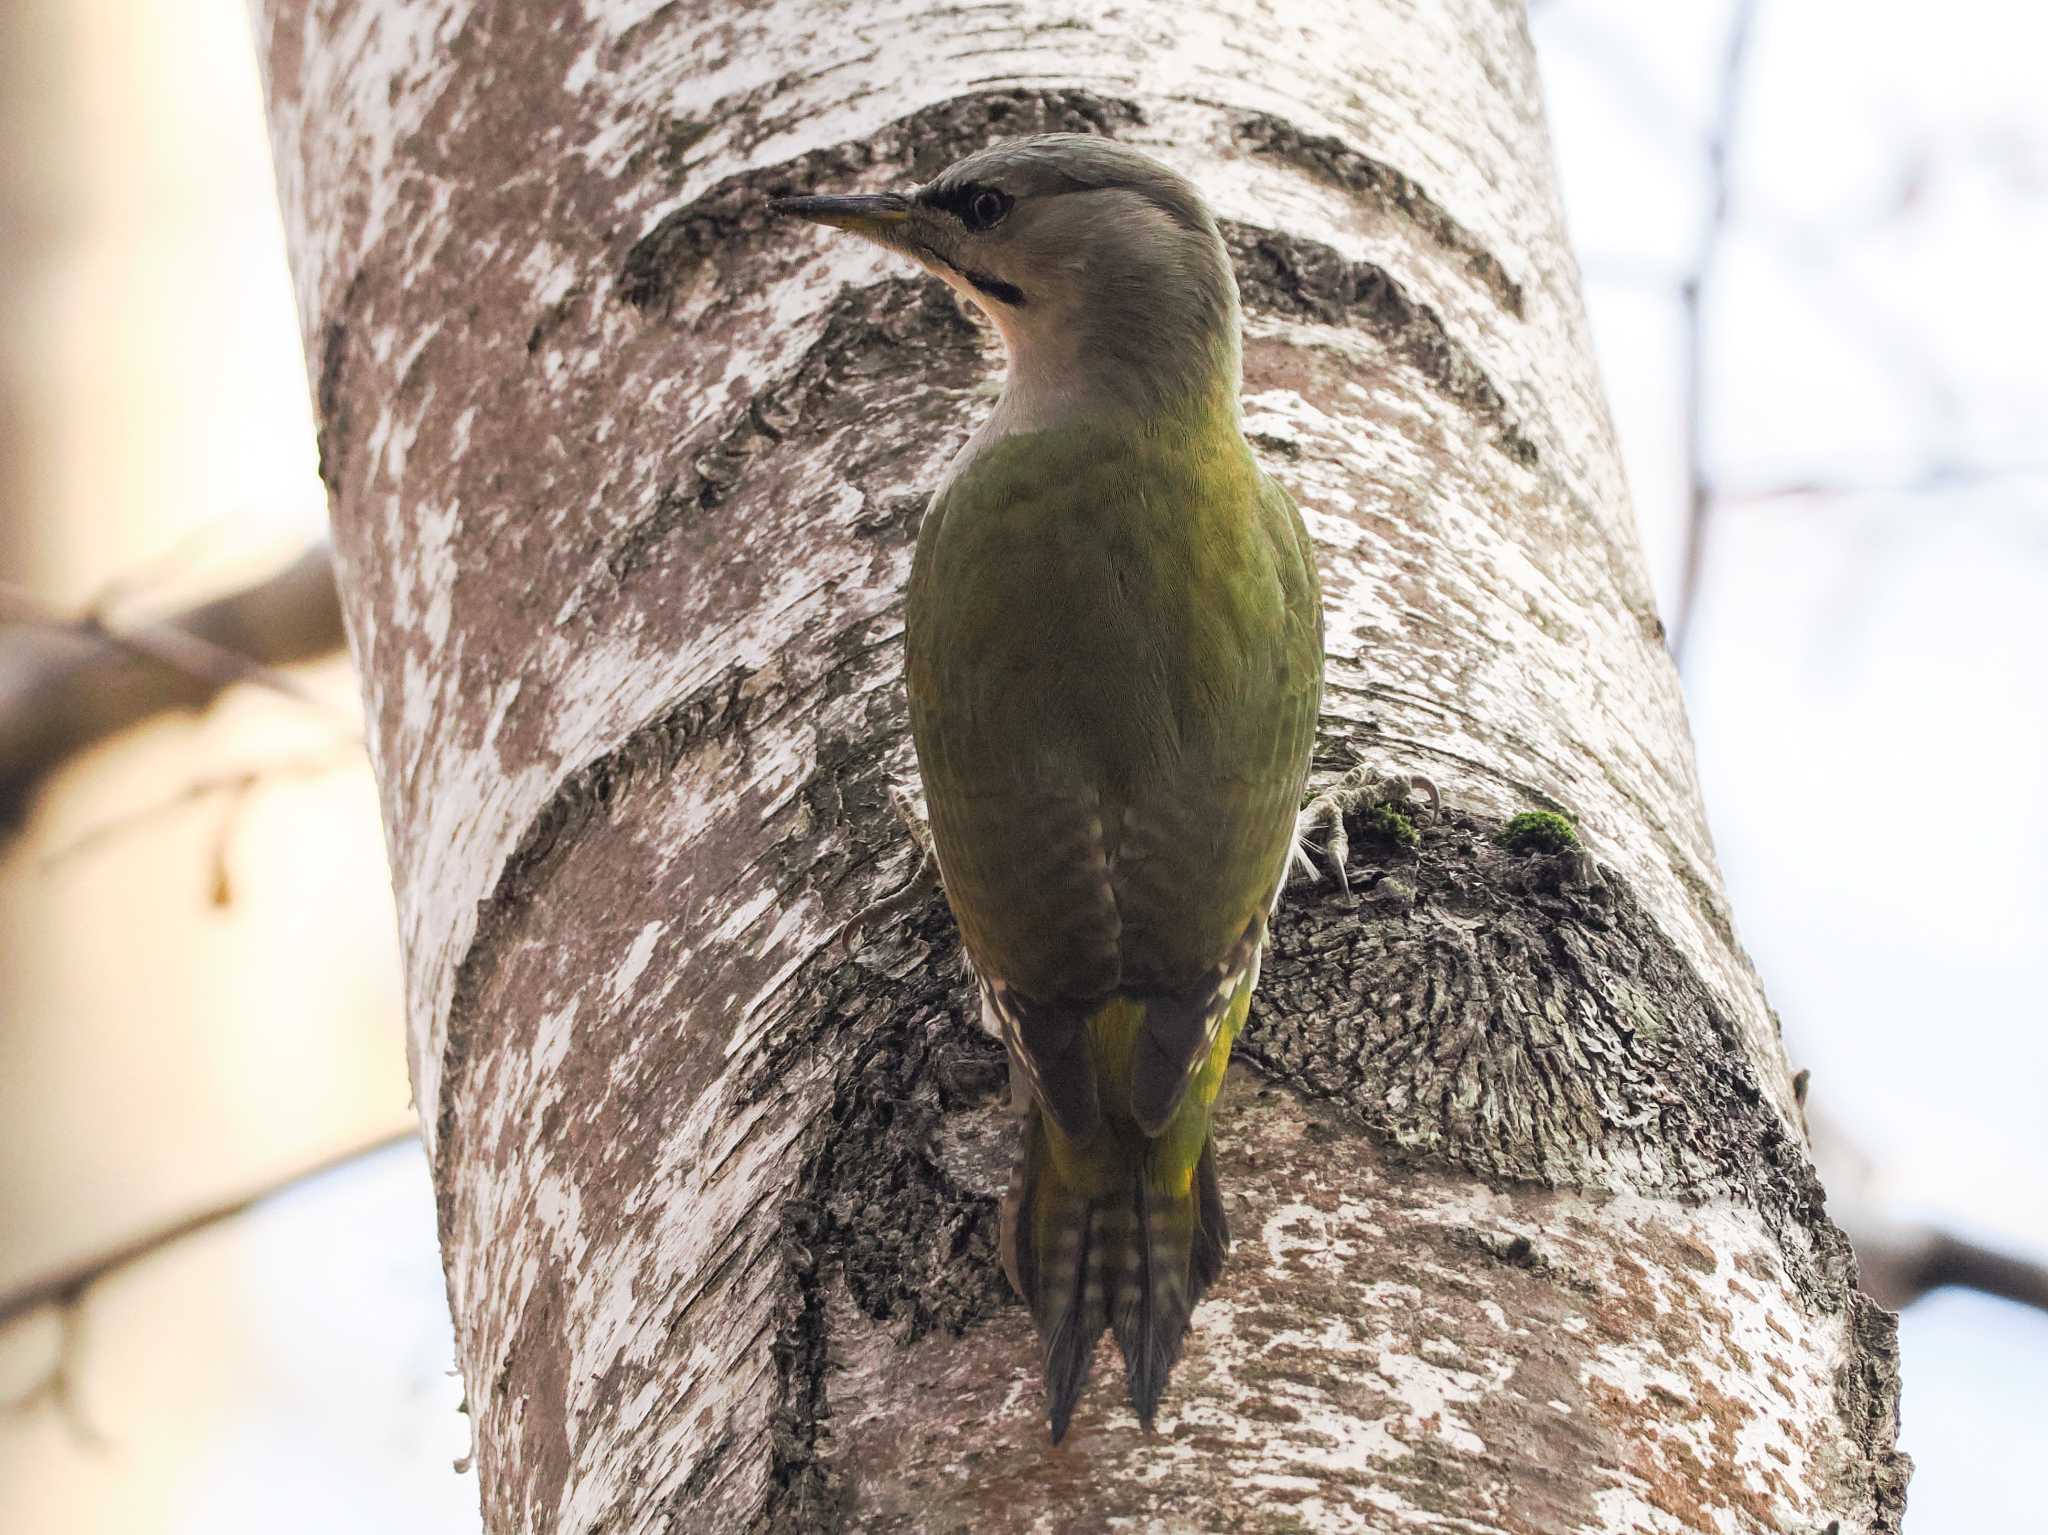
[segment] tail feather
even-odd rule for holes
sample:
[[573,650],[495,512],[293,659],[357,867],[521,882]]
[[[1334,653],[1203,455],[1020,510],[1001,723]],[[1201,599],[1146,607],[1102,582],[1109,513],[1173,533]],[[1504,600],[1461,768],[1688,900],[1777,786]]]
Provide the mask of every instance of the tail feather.
[[1175,1196],[1148,1181],[1142,1156],[1128,1180],[1092,1198],[1068,1186],[1054,1164],[1045,1128],[1035,1111],[1027,1123],[1024,1152],[1004,1204],[1002,1242],[1005,1269],[1032,1311],[1042,1342],[1053,1443],[1062,1441],[1090,1372],[1096,1341],[1111,1329],[1125,1361],[1131,1403],[1148,1430],[1183,1344],[1194,1306],[1219,1274],[1228,1240],[1211,1149],[1205,1146],[1189,1189]]
[[1204,1142],[1196,1168],[1197,1219],[1192,1258],[1195,1275],[1194,1297],[1197,1301],[1220,1274],[1230,1241],[1227,1219],[1223,1208],[1215,1164],[1214,1141],[1210,1139]]
[[1090,1373],[1095,1343],[1105,1326],[1099,1250],[1092,1252],[1091,1209],[1081,1201],[1076,1223],[1061,1233],[1073,1237],[1072,1257],[1066,1260],[1065,1295],[1039,1319],[1043,1348],[1052,1441],[1057,1445],[1063,1438]]
[[1179,1211],[1152,1193],[1141,1170],[1134,1178],[1126,1283],[1120,1287],[1111,1320],[1115,1337],[1126,1364],[1130,1399],[1143,1425],[1149,1430],[1172,1366],[1179,1358],[1192,1307],[1191,1242],[1194,1210]]

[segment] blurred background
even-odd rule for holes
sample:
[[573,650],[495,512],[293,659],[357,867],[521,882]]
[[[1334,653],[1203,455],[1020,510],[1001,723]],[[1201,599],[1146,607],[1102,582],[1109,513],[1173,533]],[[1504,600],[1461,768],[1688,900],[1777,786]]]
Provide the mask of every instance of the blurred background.
[[[412,1144],[390,900],[353,686],[317,591],[324,502],[243,0],[0,0],[0,1001],[0,1531],[467,1530],[478,1525],[426,1175]],[[2039,976],[2048,926],[2048,645],[2048,121],[2040,80],[2048,14],[2013,0],[1951,0],[1937,11],[1883,0],[1534,0],[1533,15],[1569,217],[1666,624],[1680,648],[1703,779],[1734,906],[1809,1085],[1833,1205],[1904,1317],[1904,1444],[1916,1458],[1909,1531],[2048,1531],[2034,1475],[2048,1424],[2048,1020]],[[105,733],[173,674],[213,702]],[[202,631],[278,664],[254,668],[178,641],[158,621],[197,607]],[[81,1291],[92,1258],[146,1248]],[[281,1184],[284,1191],[216,1222],[200,1219]]]

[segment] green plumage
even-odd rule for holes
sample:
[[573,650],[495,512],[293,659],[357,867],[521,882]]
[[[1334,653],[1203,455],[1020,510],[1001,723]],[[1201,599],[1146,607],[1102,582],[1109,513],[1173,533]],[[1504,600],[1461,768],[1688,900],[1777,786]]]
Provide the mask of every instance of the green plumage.
[[1044,1337],[1055,1439],[1063,1433],[1101,1330],[1113,1329],[1128,1363],[1133,1401],[1148,1424],[1195,1303],[1220,1266],[1226,1239],[1209,1140],[1210,1109],[1252,989],[1266,915],[1288,860],[1321,691],[1320,601],[1307,535],[1291,499],[1255,465],[1221,389],[1170,409],[1006,436],[983,450],[931,507],[920,534],[908,607],[909,688],[916,745],[946,894],[1037,1107],[1005,1218],[1005,1260]]
[[[947,889],[977,964],[1031,998],[1094,996],[1186,984],[1222,956],[1271,897],[1291,840],[1321,688],[1320,607],[1305,531],[1289,497],[1257,468],[1233,421],[1219,410],[1204,419],[1080,426],[1007,437],[983,452],[930,510],[921,529],[907,607],[908,682],[917,750]],[[1116,868],[1120,887],[1142,886],[1137,904],[1103,910],[1095,851],[1114,864],[1127,840],[1141,843],[1147,868]]]
[[1312,552],[1298,510],[1254,462],[1238,421],[1241,345],[1236,283],[1220,229],[1195,186],[1169,166],[1105,136],[1051,133],[988,145],[908,193],[806,195],[778,200],[780,211],[854,233],[915,261],[985,312],[1002,335],[1011,366],[1000,400],[920,530],[907,611],[908,682],[915,742],[945,891],[1029,1105],[1023,1150],[1002,1217],[1004,1264],[1041,1331],[1054,1441],[1065,1433],[1101,1332],[1112,1330],[1126,1360],[1132,1401],[1148,1427],[1198,1300],[1219,1272],[1227,1240],[1210,1123],[1232,1044],[1248,1013],[1269,913],[1290,855],[1322,688],[1321,610]]

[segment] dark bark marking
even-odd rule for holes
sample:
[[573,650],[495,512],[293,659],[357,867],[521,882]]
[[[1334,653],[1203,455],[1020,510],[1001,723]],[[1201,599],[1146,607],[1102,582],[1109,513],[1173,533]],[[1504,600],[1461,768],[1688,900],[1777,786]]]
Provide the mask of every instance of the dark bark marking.
[[[1840,1310],[1853,1277],[1847,1241],[1823,1217],[1823,1193],[1805,1153],[1772,1107],[1722,1005],[1620,879],[1578,849],[1535,856],[1502,847],[1499,826],[1452,809],[1422,825],[1414,853],[1366,841],[1352,863],[1353,907],[1317,887],[1295,886],[1283,908],[1241,1049],[1265,1073],[1344,1108],[1401,1154],[1451,1164],[1496,1186],[1635,1187],[1646,1194],[1692,1198],[1730,1191],[1760,1211],[1783,1246],[1794,1286],[1821,1310]],[[1363,991],[1343,988],[1345,976],[1367,977]]]
[[344,386],[350,326],[356,323],[365,285],[365,273],[359,269],[323,331],[319,374],[315,390],[317,413],[316,447],[318,476],[331,497],[340,494],[344,459],[351,418],[350,397]]
[[[937,1329],[958,1335],[1012,1302],[996,1257],[996,1197],[959,1181],[943,1149],[948,1118],[985,1108],[1006,1080],[1000,1047],[978,1028],[976,1001],[943,900],[935,894],[914,917],[865,943],[854,958],[826,951],[806,969],[792,1031],[770,1044],[742,1089],[742,1102],[770,1093],[798,1056],[828,1050],[836,1062],[834,1091],[782,1212],[780,1240],[785,1285],[771,1348],[780,1396],[772,1423],[769,1498],[755,1528],[775,1532],[838,1530],[845,1523],[848,1490],[829,1475],[820,1447],[830,1421],[828,1287],[842,1284],[863,1316],[892,1323],[906,1344]],[[830,888],[889,851],[901,837],[886,801],[888,757],[902,730],[901,707],[892,697],[889,722],[858,737],[826,742],[803,796],[808,832],[778,852],[794,876]]]
[[872,498],[874,512],[853,524],[856,535],[889,546],[904,546],[914,541],[929,495],[922,490],[881,495]]
[[1510,277],[1500,260],[1441,206],[1414,179],[1386,163],[1367,156],[1334,137],[1307,133],[1285,119],[1262,112],[1240,113],[1233,125],[1238,142],[1253,152],[1301,167],[1319,179],[1361,196],[1420,232],[1429,242],[1458,258],[1502,308],[1518,319],[1524,316],[1524,289]]
[[527,1297],[504,1362],[492,1383],[490,1409],[505,1400],[524,1400],[529,1405],[521,1420],[523,1430],[518,1456],[506,1456],[496,1434],[478,1434],[479,1475],[484,1484],[498,1487],[518,1502],[524,1528],[546,1528],[554,1513],[553,1495],[567,1481],[574,1460],[564,1408],[570,1397],[570,1384],[561,1342],[560,1295],[553,1286],[539,1285]]
[[[1842,1489],[1846,1502],[1866,1498],[1880,1511],[1879,1529],[1897,1531],[1910,1463],[1896,1448],[1899,1390],[1895,1319],[1856,1290],[1853,1254],[1824,1209],[1824,1194],[1804,1147],[1769,1104],[1731,1018],[1622,881],[1578,849],[1534,856],[1501,847],[1498,827],[1454,811],[1424,826],[1418,852],[1354,844],[1355,909],[1318,890],[1289,893],[1239,1053],[1255,1070],[1338,1105],[1400,1157],[1451,1163],[1497,1186],[1602,1187],[1621,1179],[1647,1193],[1690,1199],[1733,1193],[1764,1216],[1795,1292],[1818,1313],[1848,1313],[1855,1349],[1836,1384],[1842,1420],[1853,1428],[1869,1487]],[[1369,978],[1358,992],[1331,983],[1348,976]],[[1519,1266],[1523,1255],[1503,1249],[1500,1261]]]
[[[826,1054],[833,1062],[833,1092],[782,1207],[778,1243],[784,1280],[770,1347],[779,1397],[771,1420],[769,1494],[755,1528],[763,1532],[832,1531],[845,1527],[849,1490],[829,1474],[821,1448],[830,1426],[828,1291],[841,1286],[864,1317],[893,1324],[904,1343],[937,1331],[961,1334],[1012,1302],[996,1256],[996,1195],[949,1158],[948,1124],[985,1111],[1008,1084],[1001,1048],[978,1027],[978,1001],[942,898],[934,893],[919,911],[847,951],[828,946],[803,967],[782,1036],[766,1041],[738,1093],[743,1104],[770,1098],[801,1059]],[[823,737],[790,834],[770,854],[784,889],[815,892],[829,910],[851,912],[887,888],[860,890],[907,842],[887,793],[908,728],[901,690],[862,693],[861,710]],[[830,720],[876,665],[862,630],[837,636],[812,716]]]
[[1331,247],[1287,233],[1226,221],[1221,226],[1236,267],[1241,298],[1247,307],[1319,324],[1339,325],[1361,320],[1388,343],[1437,393],[1461,407],[1491,431],[1497,447],[1524,468],[1535,468],[1539,450],[1513,417],[1502,395],[1467,349],[1450,335],[1440,315],[1414,298],[1386,269],[1370,262],[1349,260]]
[[1835,1382],[1836,1409],[1865,1455],[1857,1465],[1869,1468],[1869,1487],[1843,1490],[1849,1495],[1859,1492],[1870,1499],[1878,1515],[1874,1535],[1900,1535],[1912,1469],[1911,1457],[1897,1448],[1901,1387],[1897,1316],[1857,1289],[1850,1296],[1853,1351],[1839,1371]]
[[686,1513],[694,1502],[710,1487],[733,1444],[733,1436],[727,1434],[721,1436],[711,1447],[696,1459],[678,1491],[672,1496],[669,1511],[672,1523],[675,1515]]
[[1000,1050],[972,1024],[972,991],[957,963],[933,962],[951,940],[951,923],[936,897],[910,930],[913,950],[928,956],[898,977],[846,963],[819,975],[818,1033],[799,1046],[844,1052],[832,1103],[783,1212],[780,1243],[787,1287],[771,1349],[781,1395],[773,1421],[769,1496],[759,1528],[774,1531],[839,1529],[849,1491],[828,1474],[820,1446],[830,1420],[828,1288],[842,1283],[863,1316],[891,1324],[904,1344],[941,1329],[956,1336],[1012,1303],[996,1257],[996,1198],[957,1183],[941,1154],[946,1117],[984,1104],[971,1087],[1000,1075]]
[[612,39],[608,51],[608,62],[614,69],[639,57],[655,35],[664,30],[683,15],[678,0],[666,0],[641,19],[627,26]]
[[617,745],[567,775],[542,805],[501,867],[490,894],[478,904],[476,929],[457,967],[448,1016],[436,1117],[435,1182],[442,1242],[448,1244],[454,1207],[448,1179],[463,1160],[451,1150],[462,1125],[456,1113],[456,1097],[473,1051],[483,989],[528,905],[545,885],[553,858],[573,843],[583,825],[609,809],[636,783],[667,777],[696,746],[736,733],[744,740],[749,704],[742,691],[749,675],[735,668],[716,682],[683,699],[633,730]]
[[[811,1258],[835,1261],[855,1302],[866,1316],[903,1323],[908,1340],[942,1328],[956,1333],[1008,1302],[1008,1289],[995,1263],[994,1198],[958,1187],[938,1156],[943,1116],[986,1105],[1004,1079],[1001,1049],[974,1024],[973,991],[958,965],[923,967],[895,984],[887,1009],[873,1009],[874,977],[860,972],[842,985],[859,989],[863,1010],[876,1025],[847,1061],[826,1122],[823,1144],[803,1172],[802,1191],[788,1208],[807,1212],[801,1226]],[[950,925],[936,896],[918,928],[943,933]]]
[[563,297],[548,307],[534,323],[526,338],[525,349],[529,357],[537,356],[544,343],[581,307],[587,295],[587,288],[583,281],[573,283]]
[[790,370],[754,393],[690,464],[688,475],[663,485],[650,512],[627,527],[604,557],[612,580],[621,583],[657,559],[667,541],[699,517],[719,507],[748,474],[755,455],[790,435],[823,401],[837,394],[851,372],[869,370],[882,353],[916,346],[916,368],[927,377],[979,350],[979,332],[960,312],[943,285],[908,276],[841,292],[830,306],[822,333]]

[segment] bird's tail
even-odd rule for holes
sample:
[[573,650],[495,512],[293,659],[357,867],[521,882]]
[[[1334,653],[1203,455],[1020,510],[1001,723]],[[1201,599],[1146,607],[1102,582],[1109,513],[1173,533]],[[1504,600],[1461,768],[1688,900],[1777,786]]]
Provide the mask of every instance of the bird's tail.
[[1102,1159],[1125,1168],[1091,1193],[1075,1187],[1061,1174],[1040,1108],[1029,1113],[1024,1148],[1003,1207],[1001,1239],[1004,1265],[1013,1285],[1032,1311],[1042,1344],[1052,1440],[1060,1442],[1087,1380],[1097,1339],[1110,1328],[1125,1359],[1131,1403],[1148,1430],[1172,1367],[1180,1355],[1193,1308],[1220,1272],[1229,1239],[1215,1171],[1213,1144],[1206,1140],[1191,1175],[1152,1167],[1151,1145],[1135,1156]]

